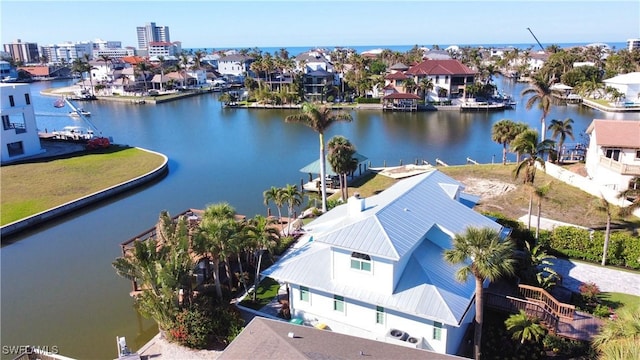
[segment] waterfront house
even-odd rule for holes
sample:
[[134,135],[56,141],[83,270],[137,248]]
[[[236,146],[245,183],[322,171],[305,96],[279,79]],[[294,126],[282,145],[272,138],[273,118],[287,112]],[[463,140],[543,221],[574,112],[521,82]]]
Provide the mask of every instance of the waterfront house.
[[474,83],[476,72],[472,70],[457,60],[452,59],[446,60],[430,60],[428,59],[416,65],[412,66],[404,72],[405,75],[412,78],[414,83],[418,84],[424,79],[432,80],[433,88],[425,94],[425,100],[434,100],[439,101],[441,97],[449,99],[452,97],[463,96],[466,85]]
[[632,178],[640,176],[640,121],[628,120],[607,120],[595,119],[589,126],[586,132],[590,138],[585,160],[585,166],[589,177],[597,183],[617,191],[622,191],[628,189]]
[[624,94],[625,106],[640,106],[640,72],[634,72],[616,76],[615,77],[603,80],[603,82],[607,87],[611,87],[617,89],[620,93]]
[[254,59],[248,56],[237,54],[232,54],[230,55],[226,55],[218,59],[218,72],[222,75],[244,76],[252,73],[250,69],[251,63],[253,63]]
[[320,49],[316,49],[299,54],[295,58],[296,68],[303,73],[303,78],[305,98],[309,101],[324,101],[326,94],[330,92],[333,86],[339,85],[339,76],[335,72],[333,64],[331,63],[329,55]]
[[305,235],[301,238],[298,246],[261,274],[286,285],[291,316],[299,321],[311,324],[323,324],[335,332],[450,354],[456,354],[465,334],[475,315],[474,300],[474,279],[461,283],[456,281],[454,275],[460,266],[447,263],[443,258],[444,250],[451,248],[453,236],[465,232],[467,227],[491,228],[501,232],[502,226],[471,209],[478,199],[463,192],[462,184],[435,169],[429,172],[402,180],[378,194],[367,198],[351,197],[346,204],[337,206],[304,227]]
[[0,96],[1,94],[0,112],[3,126],[1,140],[1,147],[0,151],[2,163],[6,163],[26,157],[38,154],[45,152],[40,143],[33,104],[31,102],[30,88],[28,84],[0,84]]

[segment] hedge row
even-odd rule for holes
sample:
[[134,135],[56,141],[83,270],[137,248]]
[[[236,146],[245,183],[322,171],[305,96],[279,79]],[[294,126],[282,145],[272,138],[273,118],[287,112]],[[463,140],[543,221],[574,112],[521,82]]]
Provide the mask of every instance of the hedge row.
[[355,99],[355,102],[359,104],[380,104],[381,99],[379,98],[366,98],[360,97]]
[[[604,246],[605,231],[592,231],[573,227],[563,226],[556,228],[545,236],[541,238],[545,246],[565,256],[600,263]],[[607,264],[627,267],[633,269],[640,269],[640,238],[629,233],[616,231],[611,233],[607,254]]]

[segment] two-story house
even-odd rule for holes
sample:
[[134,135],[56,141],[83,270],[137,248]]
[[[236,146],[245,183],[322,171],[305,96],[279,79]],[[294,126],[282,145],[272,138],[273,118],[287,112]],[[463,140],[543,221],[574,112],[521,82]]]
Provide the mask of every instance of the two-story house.
[[3,125],[1,139],[1,147],[0,151],[2,163],[10,162],[22,158],[46,152],[41,146],[37,128],[34,109],[31,100],[30,88],[28,84],[0,84],[0,96],[1,100],[0,112]]
[[305,98],[311,101],[322,101],[327,93],[331,92],[333,87],[338,85],[340,81],[339,75],[335,71],[329,56],[322,49],[317,49],[304,52],[295,57],[296,68],[303,73],[303,78]]
[[630,120],[608,120],[594,119],[585,132],[590,136],[590,140],[585,158],[585,167],[590,178],[597,183],[617,191],[628,190],[630,181],[635,177],[640,177],[640,121]]
[[380,193],[368,198],[351,197],[347,203],[336,207],[305,226],[306,234],[296,248],[261,274],[287,285],[291,315],[308,323],[321,323],[340,333],[415,347],[448,354],[456,354],[467,329],[475,317],[474,300],[474,283],[472,279],[464,283],[456,282],[454,274],[460,266],[447,263],[443,258],[444,250],[451,248],[454,235],[465,232],[467,227],[502,229],[499,224],[471,209],[478,199],[462,192],[463,184],[435,170],[403,180]]
[[222,75],[244,76],[252,73],[250,69],[251,65],[254,60],[253,58],[245,55],[237,54],[229,54],[231,55],[226,55],[218,59],[218,72]]
[[453,59],[434,60],[428,59],[420,63],[412,66],[402,73],[406,77],[403,79],[395,78],[402,76],[397,71],[389,75],[394,78],[386,78],[388,85],[394,86],[397,91],[402,93],[407,92],[406,83],[408,78],[412,79],[413,88],[411,93],[415,93],[419,87],[418,85],[425,79],[431,82],[432,88],[425,92],[425,100],[440,100],[440,98],[449,98],[463,95],[466,85],[473,84],[475,80],[476,72],[472,70],[457,60]]

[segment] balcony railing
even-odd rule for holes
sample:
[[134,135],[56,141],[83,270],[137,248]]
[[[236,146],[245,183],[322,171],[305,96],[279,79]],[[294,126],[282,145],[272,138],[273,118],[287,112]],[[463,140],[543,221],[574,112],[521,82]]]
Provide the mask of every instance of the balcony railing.
[[600,159],[599,164],[608,168],[611,170],[616,172],[622,175],[640,175],[640,165],[636,165],[626,164],[607,157],[600,154]]
[[547,310],[551,312],[560,318],[571,320],[573,319],[575,311],[575,306],[573,305],[562,303],[556,300],[553,296],[543,289],[531,286],[520,284],[519,287],[519,295],[530,301],[536,302],[543,306]]

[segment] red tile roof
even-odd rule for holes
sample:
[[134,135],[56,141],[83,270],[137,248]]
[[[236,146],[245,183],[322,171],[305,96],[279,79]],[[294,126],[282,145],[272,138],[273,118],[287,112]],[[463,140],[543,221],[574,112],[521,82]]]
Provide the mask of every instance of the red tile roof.
[[477,73],[457,60],[452,59],[440,60],[432,60],[428,59],[420,63],[409,68],[407,73],[413,75],[473,75]]
[[403,80],[408,78],[405,74],[400,72],[396,72],[396,73],[389,74],[385,76],[385,79],[392,80]]
[[145,60],[143,57],[137,56],[125,56],[127,57],[123,57],[122,60],[123,61],[132,65],[136,65],[139,63],[145,62]]
[[640,149],[640,121],[630,120],[610,120],[594,119],[593,121],[586,131],[589,134],[595,133],[596,141],[598,146],[605,146],[636,149]]
[[382,98],[385,99],[412,99],[419,100],[422,99],[418,96],[414,94],[406,93],[392,93]]

